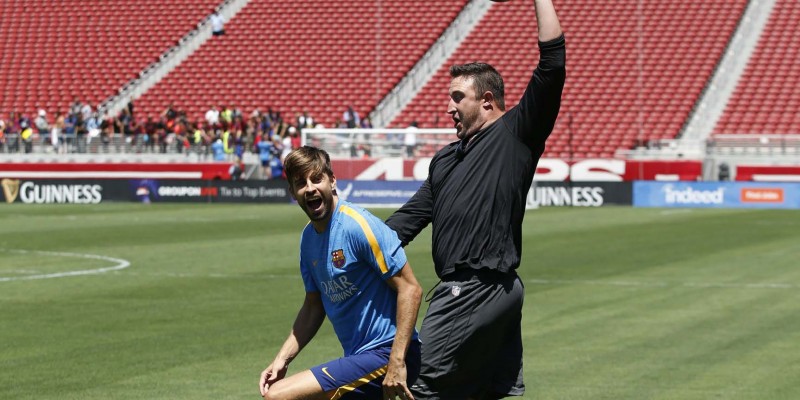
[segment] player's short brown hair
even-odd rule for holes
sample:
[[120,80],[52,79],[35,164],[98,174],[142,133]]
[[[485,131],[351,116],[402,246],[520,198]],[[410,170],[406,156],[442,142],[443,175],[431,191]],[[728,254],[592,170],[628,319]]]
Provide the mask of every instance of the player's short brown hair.
[[334,175],[331,167],[330,156],[326,151],[312,146],[303,146],[290,152],[284,159],[284,168],[289,184],[292,185],[295,179],[304,178],[310,175],[316,175],[322,173],[326,174],[331,179]]

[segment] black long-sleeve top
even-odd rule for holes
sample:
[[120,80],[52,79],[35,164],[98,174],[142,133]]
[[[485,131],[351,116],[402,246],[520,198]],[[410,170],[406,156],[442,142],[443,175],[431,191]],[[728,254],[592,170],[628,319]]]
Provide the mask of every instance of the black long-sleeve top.
[[544,151],[546,139],[552,131],[560,108],[561,96],[565,80],[565,41],[563,35],[553,40],[539,43],[540,61],[519,103],[489,126],[479,131],[463,151],[457,151],[460,142],[454,142],[440,150],[431,161],[428,177],[415,195],[385,222],[397,233],[404,245],[412,241],[429,223],[433,223],[432,250],[436,274],[441,278],[461,268],[488,269],[506,272],[516,269],[521,261],[521,227],[525,213],[526,197],[531,185],[537,163]]

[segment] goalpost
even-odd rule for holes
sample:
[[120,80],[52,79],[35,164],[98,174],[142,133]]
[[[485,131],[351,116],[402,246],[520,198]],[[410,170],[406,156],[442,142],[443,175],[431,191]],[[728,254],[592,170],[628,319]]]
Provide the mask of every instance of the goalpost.
[[362,129],[332,128],[309,128],[301,130],[302,143],[326,150],[332,158],[376,158],[393,157],[416,158],[432,157],[437,150],[456,140],[455,129],[435,129],[410,127],[401,129],[379,128]]
[[[380,128],[363,129],[359,128],[350,129],[346,128],[307,128],[301,130],[302,144],[321,148],[327,151],[332,158],[344,159],[397,157],[412,159],[430,158],[441,148],[457,140],[455,128],[439,129],[409,127],[400,129]],[[536,181],[533,181],[526,198],[526,209],[539,209],[539,203],[535,197]]]

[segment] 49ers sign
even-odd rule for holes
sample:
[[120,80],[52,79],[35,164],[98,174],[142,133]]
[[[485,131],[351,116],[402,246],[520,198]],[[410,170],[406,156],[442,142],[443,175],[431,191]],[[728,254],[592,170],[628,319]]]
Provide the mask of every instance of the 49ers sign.
[[[695,181],[702,175],[702,161],[636,161],[609,159],[591,159],[569,162],[559,159],[540,159],[534,179],[541,182],[549,181],[554,182],[570,181],[593,182],[616,182],[640,180]],[[332,163],[338,179],[359,180],[386,180],[390,181],[409,180],[423,180],[427,179],[430,158],[411,160],[399,158],[383,158],[374,160],[333,160]]]

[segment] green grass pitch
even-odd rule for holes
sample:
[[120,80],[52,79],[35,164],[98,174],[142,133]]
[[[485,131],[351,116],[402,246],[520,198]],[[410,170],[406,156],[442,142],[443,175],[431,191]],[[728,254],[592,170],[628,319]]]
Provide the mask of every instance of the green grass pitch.
[[[45,206],[1,205],[0,210],[0,399],[258,399],[257,379],[286,336],[304,294],[297,265],[299,232],[307,221],[298,207],[289,205],[173,205],[103,204],[96,206]],[[527,399],[800,399],[800,212],[771,210],[677,210],[610,207],[601,209],[551,208],[529,212],[524,226],[524,253],[520,273],[526,285],[523,331]],[[342,354],[328,322],[290,368],[291,373]],[[413,269],[427,292],[436,281],[430,258],[430,229],[407,248]],[[69,272],[105,269],[106,273],[66,276]],[[374,210],[381,218],[392,210]]]

